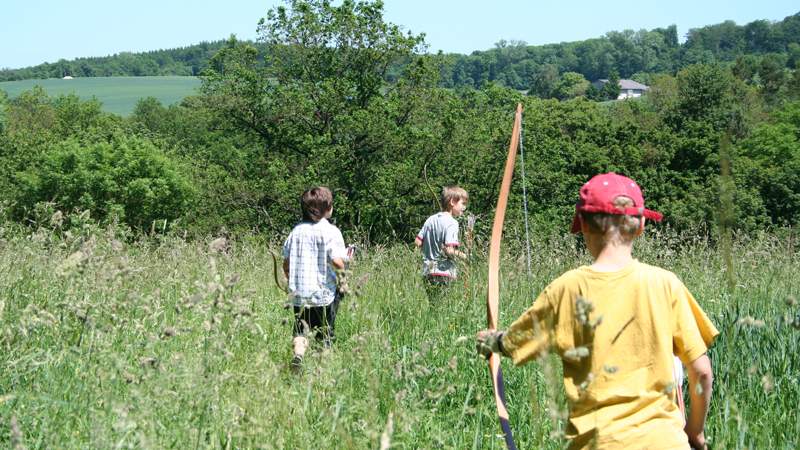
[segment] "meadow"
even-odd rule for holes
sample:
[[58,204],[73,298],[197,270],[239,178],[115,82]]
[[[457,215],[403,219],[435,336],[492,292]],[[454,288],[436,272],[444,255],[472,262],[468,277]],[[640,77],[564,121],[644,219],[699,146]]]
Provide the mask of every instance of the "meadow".
[[[273,282],[269,242],[256,235],[211,243],[212,239],[189,241],[177,235],[134,238],[114,228],[103,229],[88,223],[63,231],[59,215],[47,229],[29,232],[0,227],[0,446],[6,448],[202,448],[329,449],[504,448],[494,407],[486,362],[475,356],[473,335],[485,324],[486,241],[480,235],[461,279],[439,303],[430,305],[418,274],[419,256],[407,245],[364,247],[352,267],[351,281],[357,292],[344,299],[337,322],[337,341],[332,351],[312,351],[299,375],[289,370],[291,313],[285,308],[286,298]],[[678,273],[722,332],[711,352],[716,378],[707,435],[715,449],[796,448],[800,445],[800,312],[798,304],[800,263],[793,235],[788,230],[736,237],[733,246],[733,278],[710,240],[653,228],[639,243],[635,256]],[[563,449],[564,405],[557,363],[547,360],[517,368],[503,361],[512,427],[520,449]],[[534,295],[560,272],[589,261],[579,242],[572,235],[558,233],[533,239],[532,276],[526,274],[523,248],[507,236],[501,271],[501,324],[507,325],[530,305]]]
[[75,78],[70,80],[56,79],[34,79],[19,81],[0,82],[0,90],[4,90],[13,98],[37,85],[42,87],[50,96],[73,94],[85,100],[95,98],[101,102],[104,111],[124,116],[130,115],[141,98],[154,97],[166,106],[179,102],[187,96],[196,94],[200,84],[199,78],[195,77],[169,76],[151,76],[149,77],[107,77]]

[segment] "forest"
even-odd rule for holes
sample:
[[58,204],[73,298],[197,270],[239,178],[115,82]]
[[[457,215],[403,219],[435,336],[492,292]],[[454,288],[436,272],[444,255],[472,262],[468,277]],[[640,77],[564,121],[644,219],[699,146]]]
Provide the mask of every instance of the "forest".
[[[797,60],[799,15],[774,23],[754,22],[743,27],[728,23],[692,30],[686,43],[678,46],[674,27],[644,33],[611,33],[597,40],[541,47],[506,45],[465,57],[426,53],[424,38],[383,20],[381,2],[347,2],[339,8],[319,1],[295,1],[292,8],[277,8],[261,21],[259,45],[234,39],[181,52],[185,55],[214,54],[207,59],[188,57],[202,69],[202,93],[166,107],[153,98],[142,99],[129,119],[102,112],[99,103],[70,96],[50,97],[38,88],[12,99],[0,94],[0,194],[3,220],[22,226],[47,227],[55,211],[86,211],[95,221],[121,223],[134,232],[178,230],[198,236],[219,231],[281,234],[298,219],[297,197],[307,185],[328,184],[335,191],[338,223],[349,234],[371,242],[406,241],[435,206],[436,191],[444,184],[461,184],[471,193],[470,209],[477,214],[479,231],[491,214],[516,102],[524,103],[525,184],[533,226],[542,231],[565,228],[579,186],[595,173],[614,170],[640,180],[649,203],[666,213],[668,226],[708,234],[723,224],[739,231],[796,225],[800,216],[800,71],[788,67]],[[585,70],[588,75],[601,75],[606,68],[589,69],[582,61],[604,61],[622,77],[644,73],[651,90],[643,99],[599,103],[587,97],[567,71],[556,82],[551,99],[527,94],[501,80],[520,61],[552,61],[558,70]],[[665,42],[656,64],[632,43]],[[521,218],[522,184],[514,183],[511,225]],[[448,74],[465,73],[473,80],[492,73],[478,84]],[[315,36],[316,46],[298,45],[301,36]],[[625,41],[632,45],[627,52],[614,50]],[[588,59],[566,56],[591,53],[600,52]]]

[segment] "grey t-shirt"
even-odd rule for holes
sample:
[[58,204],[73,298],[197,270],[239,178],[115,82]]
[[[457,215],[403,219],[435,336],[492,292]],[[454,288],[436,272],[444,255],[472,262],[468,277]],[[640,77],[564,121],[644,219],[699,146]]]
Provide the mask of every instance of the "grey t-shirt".
[[441,276],[456,277],[456,263],[444,253],[444,246],[459,246],[458,236],[459,226],[455,218],[448,212],[440,212],[429,217],[417,235],[422,242],[423,270],[423,276]]

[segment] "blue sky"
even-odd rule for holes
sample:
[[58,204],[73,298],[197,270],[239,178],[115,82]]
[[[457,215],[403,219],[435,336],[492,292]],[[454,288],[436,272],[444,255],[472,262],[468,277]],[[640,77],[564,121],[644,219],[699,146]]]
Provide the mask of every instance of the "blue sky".
[[[491,48],[499,40],[522,40],[532,45],[579,40],[601,36],[608,31],[649,29],[676,24],[681,38],[690,29],[729,20],[741,25],[759,19],[777,21],[800,11],[797,0],[696,0],[648,1],[610,0],[590,1],[578,0],[548,1],[522,0],[385,0],[385,19],[415,33],[425,33],[429,50],[464,53]],[[111,0],[3,0],[0,10],[3,15],[0,25],[0,68],[16,68],[78,57],[104,56],[125,51],[135,52],[177,47],[226,38],[232,33],[243,39],[255,39],[257,22],[273,6],[282,4],[282,0],[159,0],[115,1]]]

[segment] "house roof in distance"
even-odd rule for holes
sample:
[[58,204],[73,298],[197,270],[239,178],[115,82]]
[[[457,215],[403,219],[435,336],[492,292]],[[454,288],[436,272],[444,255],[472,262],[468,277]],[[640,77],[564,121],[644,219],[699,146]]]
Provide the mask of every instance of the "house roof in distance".
[[[637,82],[633,80],[625,79],[619,79],[620,89],[625,90],[631,89],[632,90],[648,90],[649,88],[648,86]],[[608,83],[608,79],[600,79],[591,84],[599,88]]]

